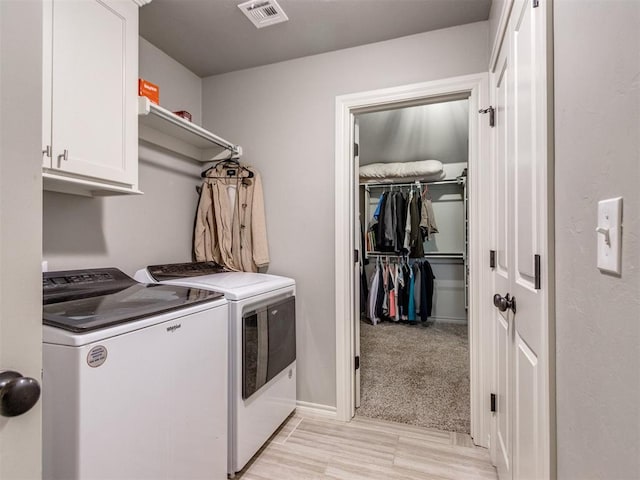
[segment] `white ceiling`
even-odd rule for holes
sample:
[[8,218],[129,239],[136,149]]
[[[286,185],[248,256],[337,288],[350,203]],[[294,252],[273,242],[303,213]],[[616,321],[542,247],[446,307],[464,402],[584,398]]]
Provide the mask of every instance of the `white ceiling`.
[[213,75],[356,46],[488,19],[491,0],[277,0],[290,19],[286,22],[257,30],[236,6],[245,0],[154,0],[140,10],[140,35],[202,78]]

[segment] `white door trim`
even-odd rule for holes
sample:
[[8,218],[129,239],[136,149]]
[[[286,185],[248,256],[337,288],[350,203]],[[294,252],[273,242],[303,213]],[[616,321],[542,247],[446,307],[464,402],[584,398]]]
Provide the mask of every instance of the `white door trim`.
[[483,168],[480,162],[489,162],[490,144],[488,120],[478,114],[478,109],[488,106],[488,72],[410,85],[344,95],[336,97],[335,191],[335,257],[336,337],[336,418],[348,422],[352,416],[354,401],[354,322],[353,314],[354,270],[354,249],[358,248],[358,239],[354,238],[356,174],[352,152],[353,127],[353,114],[366,109],[381,110],[397,104],[418,104],[453,95],[469,95],[469,197],[470,201],[469,224],[469,263],[471,275],[469,298],[470,338],[471,366],[471,432],[476,444],[488,447],[490,430],[489,396],[492,378],[492,337],[488,331],[489,325],[487,311],[490,301],[480,303],[480,299],[491,299],[492,291],[488,252],[491,241],[491,228],[481,229],[482,225],[492,225],[490,189],[481,189],[480,185],[489,185],[491,168]]

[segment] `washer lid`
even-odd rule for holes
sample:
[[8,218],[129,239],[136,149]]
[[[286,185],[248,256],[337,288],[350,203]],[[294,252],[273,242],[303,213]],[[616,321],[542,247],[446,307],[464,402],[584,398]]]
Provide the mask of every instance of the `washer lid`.
[[151,276],[153,281],[160,282],[167,280],[172,280],[197,276],[208,275],[223,272],[229,272],[230,270],[212,261],[207,262],[193,262],[155,265],[151,265],[147,267],[147,273]]
[[160,284],[140,284],[131,279],[117,269],[93,269],[83,271],[49,272],[43,276],[44,303],[43,308],[43,323],[52,326],[75,332],[85,332],[101,329],[206,302],[222,297],[221,293],[207,290]]
[[248,272],[225,272],[216,274],[171,280],[163,282],[165,284],[178,285],[218,291],[223,293],[228,300],[240,300],[264,293],[270,292],[277,289],[295,286],[294,279],[274,275]]

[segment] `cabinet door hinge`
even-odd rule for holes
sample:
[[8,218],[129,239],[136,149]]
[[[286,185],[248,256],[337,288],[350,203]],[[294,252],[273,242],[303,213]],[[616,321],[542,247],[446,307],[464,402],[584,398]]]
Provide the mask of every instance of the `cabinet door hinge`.
[[539,7],[539,0],[532,0],[532,4],[533,8],[535,8]]
[[490,250],[490,268],[496,268],[496,251],[494,250]]
[[479,110],[479,113],[484,114],[489,113],[489,123],[491,127],[495,127],[495,111],[494,107],[490,106],[488,108]]
[[492,412],[496,412],[496,395],[493,393],[491,393],[490,396],[490,411]]
[[354,250],[354,262],[357,263],[359,262],[359,250],[355,249],[357,250]]
[[360,356],[355,356],[355,370],[358,370],[360,367]]
[[354,143],[354,147],[353,151],[354,153],[354,157],[360,156],[359,155],[359,145],[358,143]]
[[537,291],[541,289],[541,259],[540,255],[535,254],[537,255],[534,255],[534,287]]

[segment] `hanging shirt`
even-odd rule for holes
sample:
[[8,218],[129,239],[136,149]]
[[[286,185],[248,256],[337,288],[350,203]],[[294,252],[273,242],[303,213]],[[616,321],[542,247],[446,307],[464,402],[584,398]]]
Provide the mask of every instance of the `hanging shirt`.
[[409,256],[412,258],[420,258],[424,257],[424,248],[423,244],[424,240],[422,234],[419,224],[420,220],[420,212],[421,208],[420,197],[419,195],[414,195],[411,204],[411,222],[410,245],[410,251]]
[[410,242],[411,230],[411,205],[413,197],[413,191],[411,191],[407,200],[406,207],[405,235],[404,236],[403,248],[408,252],[411,246]]
[[368,295],[369,291],[368,286],[365,270],[365,265],[370,262],[365,258],[363,254],[366,250],[364,232],[361,221],[360,224],[360,252],[359,259],[360,281],[360,312],[366,312]]
[[394,244],[396,252],[401,252],[404,248],[404,243],[407,209],[406,198],[405,194],[401,192],[397,192],[396,197],[396,204],[395,213],[396,219]]
[[421,303],[421,273],[419,261],[413,264],[414,285],[414,301],[416,313],[419,312]]
[[399,265],[395,264],[393,269],[394,283],[394,293],[396,308],[392,319],[396,322],[400,320],[401,308],[402,308],[401,304],[400,291],[402,279],[401,269]]
[[367,304],[367,311],[366,316],[372,321],[373,325],[376,325],[379,319],[376,313],[376,308],[378,292],[379,272],[379,264],[377,264],[376,269],[373,274],[370,282],[371,286],[368,297]]
[[384,249],[385,222],[386,216],[386,204],[388,200],[388,195],[385,191],[381,196],[379,203],[379,214],[377,224],[375,224],[375,249],[378,251],[383,251]]
[[396,300],[395,284],[393,272],[395,270],[395,266],[390,266],[388,269],[388,292],[389,298],[389,319],[395,320],[396,315],[397,311]]
[[384,266],[381,264],[379,273],[378,296],[376,306],[376,315],[380,320],[386,316],[386,305],[385,282],[385,275]]
[[434,287],[434,281],[435,277],[429,262],[426,260],[420,263],[421,277],[421,291],[420,318],[422,322],[426,322],[432,313],[432,307]]
[[415,277],[413,273],[413,267],[409,271],[409,284],[408,307],[408,320],[411,322],[415,322],[416,318],[416,312],[414,294],[415,296]]
[[404,310],[404,316],[401,318],[404,320],[409,320],[409,290],[411,279],[411,267],[406,263],[402,264],[402,269],[404,276],[404,295],[402,299],[402,302]]
[[393,250],[393,244],[395,236],[395,211],[394,194],[389,192],[385,204],[384,219],[383,244],[386,250]]
[[438,233],[438,229],[436,223],[435,216],[430,195],[426,186],[422,194],[422,207],[420,225],[423,235],[428,240],[433,233]]

